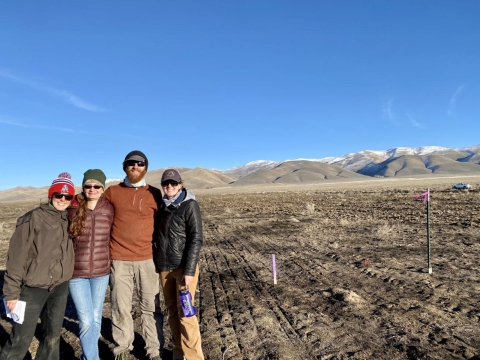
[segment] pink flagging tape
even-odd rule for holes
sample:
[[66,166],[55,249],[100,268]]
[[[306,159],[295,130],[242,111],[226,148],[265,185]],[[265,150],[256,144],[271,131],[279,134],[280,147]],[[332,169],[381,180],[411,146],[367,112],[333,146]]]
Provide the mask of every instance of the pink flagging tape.
[[423,202],[425,205],[428,200],[429,202],[429,191],[427,191],[421,194],[418,194],[414,196],[415,199],[422,198],[423,198]]

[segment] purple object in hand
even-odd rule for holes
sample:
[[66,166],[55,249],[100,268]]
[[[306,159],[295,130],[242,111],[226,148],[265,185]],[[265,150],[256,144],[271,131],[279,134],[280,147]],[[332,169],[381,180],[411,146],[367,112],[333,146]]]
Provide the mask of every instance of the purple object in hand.
[[188,289],[185,289],[180,291],[180,295],[179,297],[183,312],[185,317],[190,317],[196,315],[197,312],[195,307],[192,302],[192,297]]

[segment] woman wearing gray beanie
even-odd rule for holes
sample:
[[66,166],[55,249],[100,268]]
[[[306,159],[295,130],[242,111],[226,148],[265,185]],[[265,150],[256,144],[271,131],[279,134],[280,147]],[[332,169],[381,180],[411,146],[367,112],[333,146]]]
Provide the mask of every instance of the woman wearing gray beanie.
[[113,207],[103,196],[106,178],[105,174],[99,169],[90,169],[85,172],[82,184],[82,193],[77,195],[68,211],[71,222],[69,229],[69,233],[73,240],[75,252],[75,263],[73,276],[69,283],[69,290],[77,312],[80,331],[79,335],[83,353],[80,358],[84,360],[99,360],[98,340],[100,335],[103,305],[109,280],[110,268],[110,233],[114,212]]

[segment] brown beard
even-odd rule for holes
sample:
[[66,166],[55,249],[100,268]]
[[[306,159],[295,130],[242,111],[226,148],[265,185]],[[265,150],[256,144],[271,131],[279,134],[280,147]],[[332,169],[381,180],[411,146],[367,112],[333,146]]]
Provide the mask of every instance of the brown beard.
[[146,172],[146,168],[144,167],[145,168],[141,169],[139,173],[135,172],[135,173],[132,172],[133,168],[129,170],[130,169],[125,169],[126,174],[130,182],[133,184],[140,182],[145,176]]

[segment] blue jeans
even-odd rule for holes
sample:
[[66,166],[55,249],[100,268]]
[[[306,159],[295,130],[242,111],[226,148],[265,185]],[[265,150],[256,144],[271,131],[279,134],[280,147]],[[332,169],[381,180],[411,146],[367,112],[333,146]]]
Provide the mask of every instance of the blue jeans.
[[79,323],[80,333],[79,335],[83,353],[81,357],[82,360],[99,360],[98,342],[100,335],[103,305],[105,298],[106,291],[109,281],[109,275],[90,278],[77,278],[69,280],[69,290],[77,312]]

